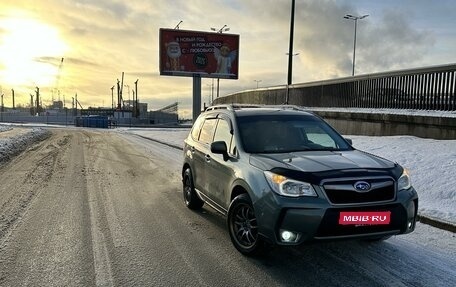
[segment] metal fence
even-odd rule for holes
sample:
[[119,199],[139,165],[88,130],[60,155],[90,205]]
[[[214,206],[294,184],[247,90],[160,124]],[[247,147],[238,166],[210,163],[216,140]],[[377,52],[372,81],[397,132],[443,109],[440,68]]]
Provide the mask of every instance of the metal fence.
[[456,111],[456,98],[455,94],[456,84],[455,74],[456,70],[456,64],[448,65],[389,72],[364,75],[331,80],[276,87],[257,89],[229,95],[215,100],[215,104],[228,103],[282,104],[287,103],[303,106],[322,107],[346,107],[405,109]]

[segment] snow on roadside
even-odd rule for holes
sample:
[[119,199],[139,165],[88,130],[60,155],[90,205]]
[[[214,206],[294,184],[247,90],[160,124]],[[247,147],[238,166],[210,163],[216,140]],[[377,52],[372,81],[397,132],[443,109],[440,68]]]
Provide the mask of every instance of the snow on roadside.
[[0,125],[0,132],[4,132],[7,131],[12,130],[12,127],[8,126]]
[[[9,160],[14,156],[25,150],[29,146],[46,138],[51,134],[48,130],[40,128],[33,128],[24,134],[19,135],[8,138],[0,138],[0,163],[5,162]],[[2,126],[0,126],[0,131],[4,131]],[[7,127],[10,131],[12,128]]]
[[452,223],[456,225],[456,140],[439,140],[419,138],[411,136],[386,136],[378,137],[356,136],[346,136],[353,140],[353,144],[355,148],[366,151],[391,160],[397,162],[410,171],[412,182],[419,196],[419,210],[420,214],[425,215]]

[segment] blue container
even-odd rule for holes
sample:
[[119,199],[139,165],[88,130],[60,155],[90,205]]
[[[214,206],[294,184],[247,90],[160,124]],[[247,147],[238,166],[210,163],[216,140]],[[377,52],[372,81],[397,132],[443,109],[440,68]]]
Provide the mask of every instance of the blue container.
[[106,116],[102,116],[95,115],[91,116],[85,116],[76,118],[76,126],[79,126],[93,128],[108,128],[108,117]]

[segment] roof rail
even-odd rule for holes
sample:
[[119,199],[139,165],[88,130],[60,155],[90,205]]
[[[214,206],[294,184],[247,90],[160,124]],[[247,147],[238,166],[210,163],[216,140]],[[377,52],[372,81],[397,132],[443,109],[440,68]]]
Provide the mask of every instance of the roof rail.
[[211,106],[206,108],[205,111],[217,110],[220,109],[231,109],[230,106],[232,105],[214,105],[216,106]]
[[216,105],[208,107],[207,107],[205,111],[208,111],[222,109],[232,110],[244,108],[255,108],[264,107],[261,105],[243,104],[222,104],[220,105]]
[[211,111],[220,109],[233,110],[245,108],[267,108],[286,109],[304,111],[309,111],[303,107],[302,107],[295,105],[269,105],[249,104],[220,104],[222,105],[218,105],[207,107],[205,111]]

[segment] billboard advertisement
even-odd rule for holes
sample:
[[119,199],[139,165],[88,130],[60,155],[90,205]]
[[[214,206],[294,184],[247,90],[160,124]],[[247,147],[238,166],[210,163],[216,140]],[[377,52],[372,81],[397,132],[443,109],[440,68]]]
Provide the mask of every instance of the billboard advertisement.
[[160,29],[159,54],[160,52],[160,75],[177,76],[187,76],[191,77],[195,75],[210,78],[238,79],[239,61],[239,35],[193,31],[173,29]]

